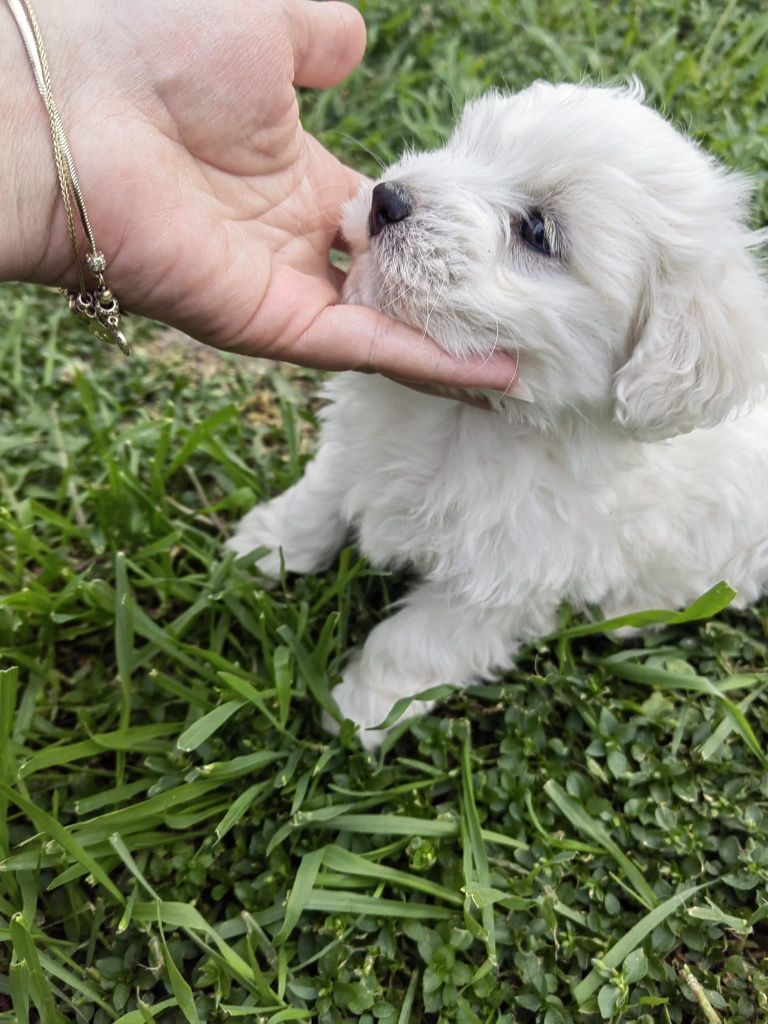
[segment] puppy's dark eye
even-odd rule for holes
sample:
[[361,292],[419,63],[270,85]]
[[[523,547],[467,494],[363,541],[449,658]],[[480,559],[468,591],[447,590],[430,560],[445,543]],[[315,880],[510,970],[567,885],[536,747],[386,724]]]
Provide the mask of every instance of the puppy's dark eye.
[[544,255],[551,255],[551,249],[544,220],[541,214],[534,210],[529,213],[520,223],[520,236],[527,245],[536,251]]

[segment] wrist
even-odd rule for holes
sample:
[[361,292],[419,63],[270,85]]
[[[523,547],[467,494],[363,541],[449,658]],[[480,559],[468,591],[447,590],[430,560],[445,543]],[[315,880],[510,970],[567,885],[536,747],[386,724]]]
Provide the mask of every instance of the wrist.
[[[0,67],[0,221],[3,227],[0,237],[0,280],[14,280],[63,285],[68,278],[72,260],[54,159],[49,117],[38,89],[30,61],[18,27],[5,0],[0,0],[0,44],[3,58]],[[48,46],[54,94],[66,125],[66,95],[59,96],[58,80],[66,90],[65,76],[61,74],[58,50],[67,40],[67,32],[62,37],[60,19],[56,14],[56,5],[47,0],[33,0],[44,41],[53,40]]]

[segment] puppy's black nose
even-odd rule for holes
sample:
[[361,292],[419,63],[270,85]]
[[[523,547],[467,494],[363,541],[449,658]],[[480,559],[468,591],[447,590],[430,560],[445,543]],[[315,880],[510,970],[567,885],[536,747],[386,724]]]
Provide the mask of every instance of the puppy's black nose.
[[412,211],[410,196],[406,189],[395,183],[384,182],[378,185],[373,189],[372,200],[369,222],[369,229],[371,237],[376,236],[388,226],[402,221],[409,217]]

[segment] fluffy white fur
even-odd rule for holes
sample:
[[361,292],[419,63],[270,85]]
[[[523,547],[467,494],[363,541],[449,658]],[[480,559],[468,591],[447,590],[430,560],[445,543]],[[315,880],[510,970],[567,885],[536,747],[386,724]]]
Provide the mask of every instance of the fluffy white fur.
[[[374,629],[333,693],[342,712],[364,728],[380,723],[397,699],[438,684],[488,677],[510,665],[518,644],[554,629],[559,602],[599,604],[608,616],[646,607],[682,606],[722,578],[736,586],[742,603],[754,601],[768,580],[768,407],[765,403],[768,294],[753,252],[758,238],[744,225],[750,189],[643,103],[641,90],[536,84],[516,95],[492,93],[469,105],[444,149],[406,156],[383,177],[406,188],[414,206],[410,217],[369,238],[370,187],[366,186],[347,209],[344,228],[356,256],[345,297],[381,309],[426,331],[453,354],[488,353],[501,347],[518,355],[518,381],[507,397],[491,396],[494,412],[421,394],[382,378],[345,373],[330,382],[319,451],[299,484],[245,516],[229,546],[241,554],[263,545],[274,550],[259,563],[263,573],[276,575],[281,551],[289,571],[309,573],[327,566],[350,531],[374,565],[415,567],[421,579],[392,616]],[[541,213],[553,255],[538,254],[521,236],[521,223],[534,211]],[[382,733],[361,731],[362,742],[373,747]]]

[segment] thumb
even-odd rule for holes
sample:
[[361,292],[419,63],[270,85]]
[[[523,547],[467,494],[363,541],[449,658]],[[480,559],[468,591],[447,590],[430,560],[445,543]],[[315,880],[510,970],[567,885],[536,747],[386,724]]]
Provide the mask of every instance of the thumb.
[[285,5],[286,25],[294,56],[294,85],[316,88],[325,88],[338,84],[359,64],[365,50],[366,38],[365,24],[359,12],[349,4],[330,0],[319,2],[315,0],[290,0]]

